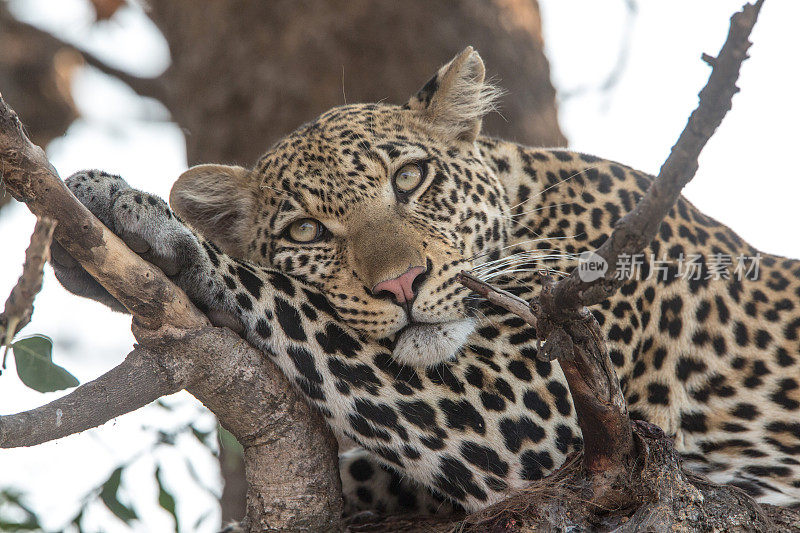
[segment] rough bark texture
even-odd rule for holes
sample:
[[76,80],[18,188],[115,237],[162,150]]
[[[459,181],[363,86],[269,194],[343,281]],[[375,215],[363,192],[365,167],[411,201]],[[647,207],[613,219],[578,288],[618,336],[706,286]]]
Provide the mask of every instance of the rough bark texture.
[[171,360],[191,361],[192,382],[185,387],[217,416],[221,424],[234,435],[244,448],[247,491],[247,522],[251,531],[283,530],[338,531],[342,505],[336,441],[321,416],[298,395],[277,367],[260,352],[227,329],[205,328],[175,335],[167,331],[156,331],[133,327],[138,341]]
[[43,268],[49,257],[49,252],[55,226],[55,222],[51,219],[44,217],[38,219],[31,237],[30,244],[26,251],[22,274],[6,301],[4,309],[0,315],[0,345],[8,345],[19,330],[29,323],[32,316],[34,298],[41,289],[42,283]]
[[[8,191],[37,214],[49,216],[57,221],[56,239],[134,316],[134,333],[146,352],[134,351],[119,367],[48,405],[31,411],[0,417],[0,447],[28,446],[51,440],[104,423],[115,416],[134,409],[161,395],[185,388],[204,402],[247,449],[247,477],[253,481],[248,499],[248,517],[255,532],[265,529],[327,531],[338,527],[342,503],[335,442],[320,416],[296,395],[287,380],[271,361],[228,329],[209,327],[208,319],[193,306],[184,293],[161,272],[131,251],[70,194],[40,149],[28,140],[16,115],[0,97],[0,158]],[[273,496],[279,489],[283,498],[277,506]]]

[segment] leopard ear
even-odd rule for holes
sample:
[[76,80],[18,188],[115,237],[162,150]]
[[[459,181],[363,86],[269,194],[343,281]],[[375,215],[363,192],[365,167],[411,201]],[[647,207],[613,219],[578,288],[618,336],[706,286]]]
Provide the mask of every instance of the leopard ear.
[[485,66],[479,54],[469,45],[450,62],[441,68],[407,104],[407,108],[417,113],[422,120],[432,125],[449,139],[471,142],[479,136],[483,116],[495,108],[496,102],[502,91],[485,80]]
[[217,245],[226,253],[238,257],[244,257],[252,228],[251,222],[255,205],[255,183],[249,170],[236,166],[206,164],[195,166],[184,172],[172,187],[169,198],[171,207],[183,220]]

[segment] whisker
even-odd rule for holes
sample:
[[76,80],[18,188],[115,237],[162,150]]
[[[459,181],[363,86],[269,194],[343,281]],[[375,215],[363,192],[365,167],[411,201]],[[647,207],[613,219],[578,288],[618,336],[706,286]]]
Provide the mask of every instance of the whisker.
[[571,179],[583,173],[588,171],[599,167],[600,164],[585,168],[550,186],[539,192],[536,196],[541,196],[550,190],[557,186],[562,184]]
[[516,246],[520,246],[531,243],[537,242],[541,242],[551,240],[560,240],[574,238],[574,236],[570,237],[539,237],[534,239],[530,239],[522,241],[509,244],[498,249],[480,253],[476,254],[471,257],[465,258],[465,261],[470,261],[483,256],[488,255],[494,251],[501,251]]
[[259,188],[272,190],[289,198],[292,198],[292,195],[287,191],[286,191],[272,187],[264,184],[260,184]]
[[472,271],[479,271],[483,269],[492,268],[496,266],[514,262],[544,260],[577,260],[578,254],[567,253],[552,249],[550,250],[534,250],[519,252],[499,259],[478,264],[473,266]]
[[[513,269],[506,271],[497,272],[482,276],[476,276],[480,280],[485,282],[496,277],[521,272],[533,272],[540,273],[545,269],[538,269],[523,268],[519,269]],[[568,273],[566,272],[554,269],[550,269],[546,272],[556,274],[562,276],[568,275]]]
[[550,204],[543,206],[530,210],[514,214],[509,215],[505,215],[506,218],[513,218],[547,209],[558,207],[566,205],[572,205],[578,202],[572,201],[574,202],[566,202],[554,204]]
[[525,268],[531,270],[544,271],[549,269],[552,270],[558,270],[547,264],[538,264],[541,262],[533,261],[519,261],[513,263],[505,264],[494,268],[477,271],[472,271],[473,275],[480,277],[505,273],[511,271],[511,269],[516,269]]
[[509,212],[526,203],[541,196],[550,190],[559,185],[583,173],[588,171],[599,167],[601,165],[595,165],[583,169],[546,188],[534,195],[503,211]]
[[563,253],[557,250],[539,250],[535,251],[527,251],[518,253],[495,260],[476,265],[472,269],[473,271],[491,267],[498,265],[516,261],[559,259],[576,259],[579,255],[570,253]]

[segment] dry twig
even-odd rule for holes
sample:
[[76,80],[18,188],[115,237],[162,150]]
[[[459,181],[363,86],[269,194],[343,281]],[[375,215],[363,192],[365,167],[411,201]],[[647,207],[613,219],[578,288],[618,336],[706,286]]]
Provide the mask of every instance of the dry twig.
[[[6,301],[4,309],[0,316],[0,346],[8,346],[18,331],[28,324],[32,316],[34,299],[41,289],[44,264],[49,258],[49,250],[55,227],[55,221],[46,217],[38,217],[29,245],[26,251],[22,274]],[[1,367],[5,370],[5,353]]]
[[[592,281],[581,280],[577,267],[568,277],[559,281],[544,279],[542,292],[530,303],[530,309],[525,309],[518,298],[462,273],[460,281],[492,302],[518,315],[537,328],[539,338],[545,342],[539,356],[548,360],[557,359],[567,379],[584,439],[584,466],[589,475],[592,501],[600,507],[611,508],[632,504],[632,493],[626,494],[625,481],[645,450],[636,446],[625,402],[599,326],[586,307],[602,302],[613,294],[623,282],[614,268],[608,268],[604,276]],[[738,90],[736,83],[740,67],[751,44],[748,39],[763,2],[759,0],[754,4],[748,4],[732,17],[729,34],[717,58],[707,62],[713,67],[708,82],[700,94],[700,101],[656,179],[632,211],[618,221],[611,235],[594,253],[611,265],[617,265],[620,256],[640,253],[654,237],[662,220],[677,200],[683,187],[692,179],[697,170],[699,153],[731,107],[731,99]]]
[[286,378],[268,358],[227,329],[211,327],[208,320],[160,270],[133,253],[70,193],[40,149],[27,138],[17,117],[0,96],[0,158],[6,190],[38,216],[50,216],[59,222],[55,230],[55,239],[134,315],[134,333],[142,348],[134,350],[122,364],[91,383],[84,384],[55,402],[31,411],[0,417],[0,447],[31,446],[93,427],[160,396],[185,388],[208,406],[244,446],[249,489],[247,518],[254,531],[269,527],[291,530],[301,527],[322,531],[336,527],[341,513],[341,497],[336,443],[323,420],[294,390]]

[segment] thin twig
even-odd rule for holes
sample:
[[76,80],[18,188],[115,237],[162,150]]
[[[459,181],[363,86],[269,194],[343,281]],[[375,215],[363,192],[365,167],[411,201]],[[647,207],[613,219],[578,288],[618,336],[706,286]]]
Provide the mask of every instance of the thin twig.
[[499,306],[517,315],[522,318],[529,324],[536,327],[536,318],[530,308],[529,303],[517,296],[504,290],[495,287],[481,280],[465,271],[461,271],[456,277],[457,281],[486,299],[491,303]]
[[150,78],[140,77],[112,66],[93,54],[52,34],[48,33],[20,20],[15,20],[15,24],[27,29],[35,35],[43,35],[56,45],[80,55],[88,65],[97,69],[103,73],[118,79],[127,85],[135,92],[141,96],[154,98],[163,102],[169,97],[162,77]]
[[594,252],[610,265],[605,276],[593,281],[581,281],[577,269],[553,287],[553,297],[557,307],[548,311],[556,314],[573,313],[582,307],[594,305],[603,301],[615,293],[624,280],[617,276],[616,266],[621,256],[639,254],[654,238],[661,222],[678,199],[683,188],[694,176],[697,170],[699,154],[732,106],[732,98],[739,90],[736,84],[742,62],[748,57],[747,52],[752,43],[748,40],[764,0],[759,0],[753,4],[746,4],[741,11],[732,15],[729,33],[725,42],[716,59],[711,63],[712,69],[708,82],[699,95],[699,104],[689,118],[687,124],[662,167],[656,179],[633,210],[618,221],[612,235]]
[[34,228],[29,245],[26,251],[22,274],[15,285],[6,301],[4,309],[0,316],[0,346],[4,347],[4,352],[1,368],[6,369],[6,351],[17,332],[30,322],[33,311],[33,303],[36,296],[41,289],[44,264],[49,258],[49,250],[56,224],[54,220],[46,217],[39,217]]

